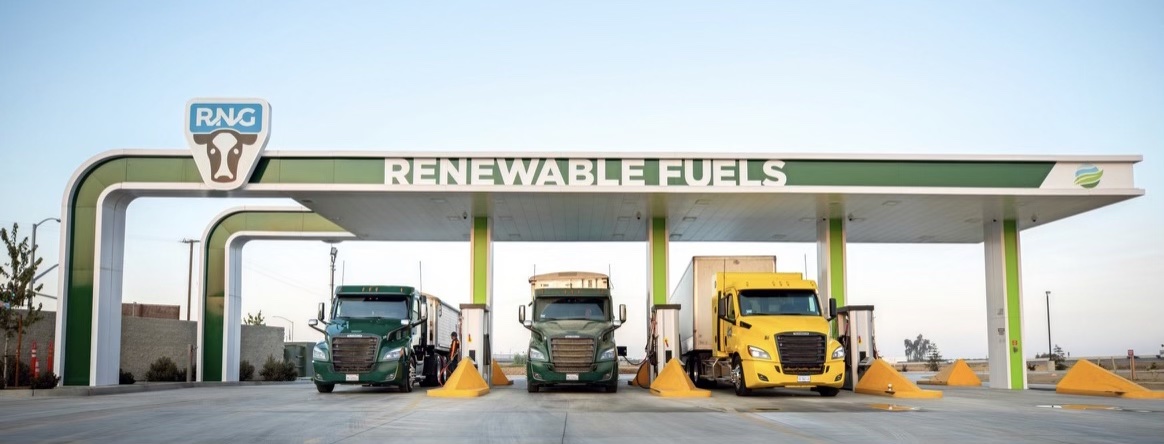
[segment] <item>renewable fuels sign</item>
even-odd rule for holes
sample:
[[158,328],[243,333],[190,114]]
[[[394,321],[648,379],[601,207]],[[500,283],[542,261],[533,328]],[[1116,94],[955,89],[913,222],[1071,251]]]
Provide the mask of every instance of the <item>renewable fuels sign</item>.
[[783,186],[788,179],[782,169],[786,163],[779,160],[679,159],[608,159],[544,158],[508,159],[496,158],[433,158],[386,159],[385,183],[391,185],[511,185],[558,186]]

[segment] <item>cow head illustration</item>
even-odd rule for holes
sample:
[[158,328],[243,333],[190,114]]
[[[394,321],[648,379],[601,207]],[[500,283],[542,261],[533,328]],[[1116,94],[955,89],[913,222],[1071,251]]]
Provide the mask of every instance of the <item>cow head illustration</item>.
[[238,166],[244,147],[255,144],[257,138],[257,134],[240,134],[236,131],[223,129],[207,134],[193,134],[194,143],[204,146],[210,162],[211,178],[214,182],[227,183],[233,182],[239,174]]
[[213,190],[230,191],[241,189],[248,184],[261,159],[270,135],[271,107],[265,100],[252,98],[196,98],[187,102],[185,133],[190,153],[206,187]]

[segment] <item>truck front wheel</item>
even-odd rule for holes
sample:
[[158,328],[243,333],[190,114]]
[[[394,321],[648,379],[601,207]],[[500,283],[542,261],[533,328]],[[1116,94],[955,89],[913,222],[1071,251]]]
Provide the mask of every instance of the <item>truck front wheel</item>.
[[319,393],[330,393],[335,389],[335,384],[330,384],[316,383],[315,385]]
[[838,395],[840,391],[840,388],[828,387],[817,387],[817,391],[823,397],[834,397]]
[[408,393],[413,391],[413,383],[415,376],[415,364],[414,359],[410,358],[406,362],[407,369],[404,381],[400,384],[400,388],[401,392]]
[[747,396],[751,395],[751,389],[747,388],[746,379],[742,369],[742,360],[737,356],[733,357],[731,372],[732,380],[735,390],[736,396]]
[[529,381],[527,385],[527,391],[530,393],[538,393],[540,388],[540,386],[532,381]]

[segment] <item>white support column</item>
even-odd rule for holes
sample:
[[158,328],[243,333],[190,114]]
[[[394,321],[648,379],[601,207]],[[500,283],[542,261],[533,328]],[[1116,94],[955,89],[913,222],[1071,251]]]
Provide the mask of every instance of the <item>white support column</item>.
[[94,279],[90,371],[90,386],[115,385],[119,384],[121,332],[121,313],[126,213],[128,206],[135,199],[127,194],[114,191],[102,196],[97,219],[95,268],[97,272]]
[[984,227],[984,238],[987,308],[988,348],[990,379],[990,388],[1022,390],[1027,387],[1027,375],[1023,356],[1022,341],[1020,246],[1016,220],[985,220]]

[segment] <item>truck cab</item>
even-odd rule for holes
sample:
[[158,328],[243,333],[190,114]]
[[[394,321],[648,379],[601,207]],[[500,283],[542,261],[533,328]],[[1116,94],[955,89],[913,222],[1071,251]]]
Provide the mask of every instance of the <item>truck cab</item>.
[[835,396],[844,382],[845,350],[839,342],[830,338],[828,320],[835,316],[836,307],[831,300],[829,306],[821,307],[814,282],[803,279],[799,273],[716,273],[716,305],[711,309],[715,319],[713,361],[727,365],[729,380],[739,396],[748,395],[754,389],[778,387],[808,387],[824,396]]
[[436,368],[424,369],[425,364],[433,366],[434,359],[425,359],[429,349],[422,341],[423,336],[415,331],[428,321],[429,309],[424,297],[412,286],[340,286],[336,288],[329,317],[324,317],[324,304],[320,304],[317,319],[309,320],[309,325],[326,336],[314,347],[312,359],[315,372],[314,383],[320,393],[331,393],[337,384],[353,384],[375,386],[398,386],[403,393],[412,391],[413,384]]
[[[614,332],[626,319],[625,305],[620,305],[617,320],[614,316],[614,308],[607,276],[599,273],[561,272],[534,276],[530,278],[532,301],[527,305],[519,306],[519,322],[531,332],[526,371],[529,392],[538,392],[541,387],[563,385],[600,386],[610,393],[616,392],[618,387],[618,365],[619,349],[615,346]],[[532,316],[527,318],[527,306]]]

